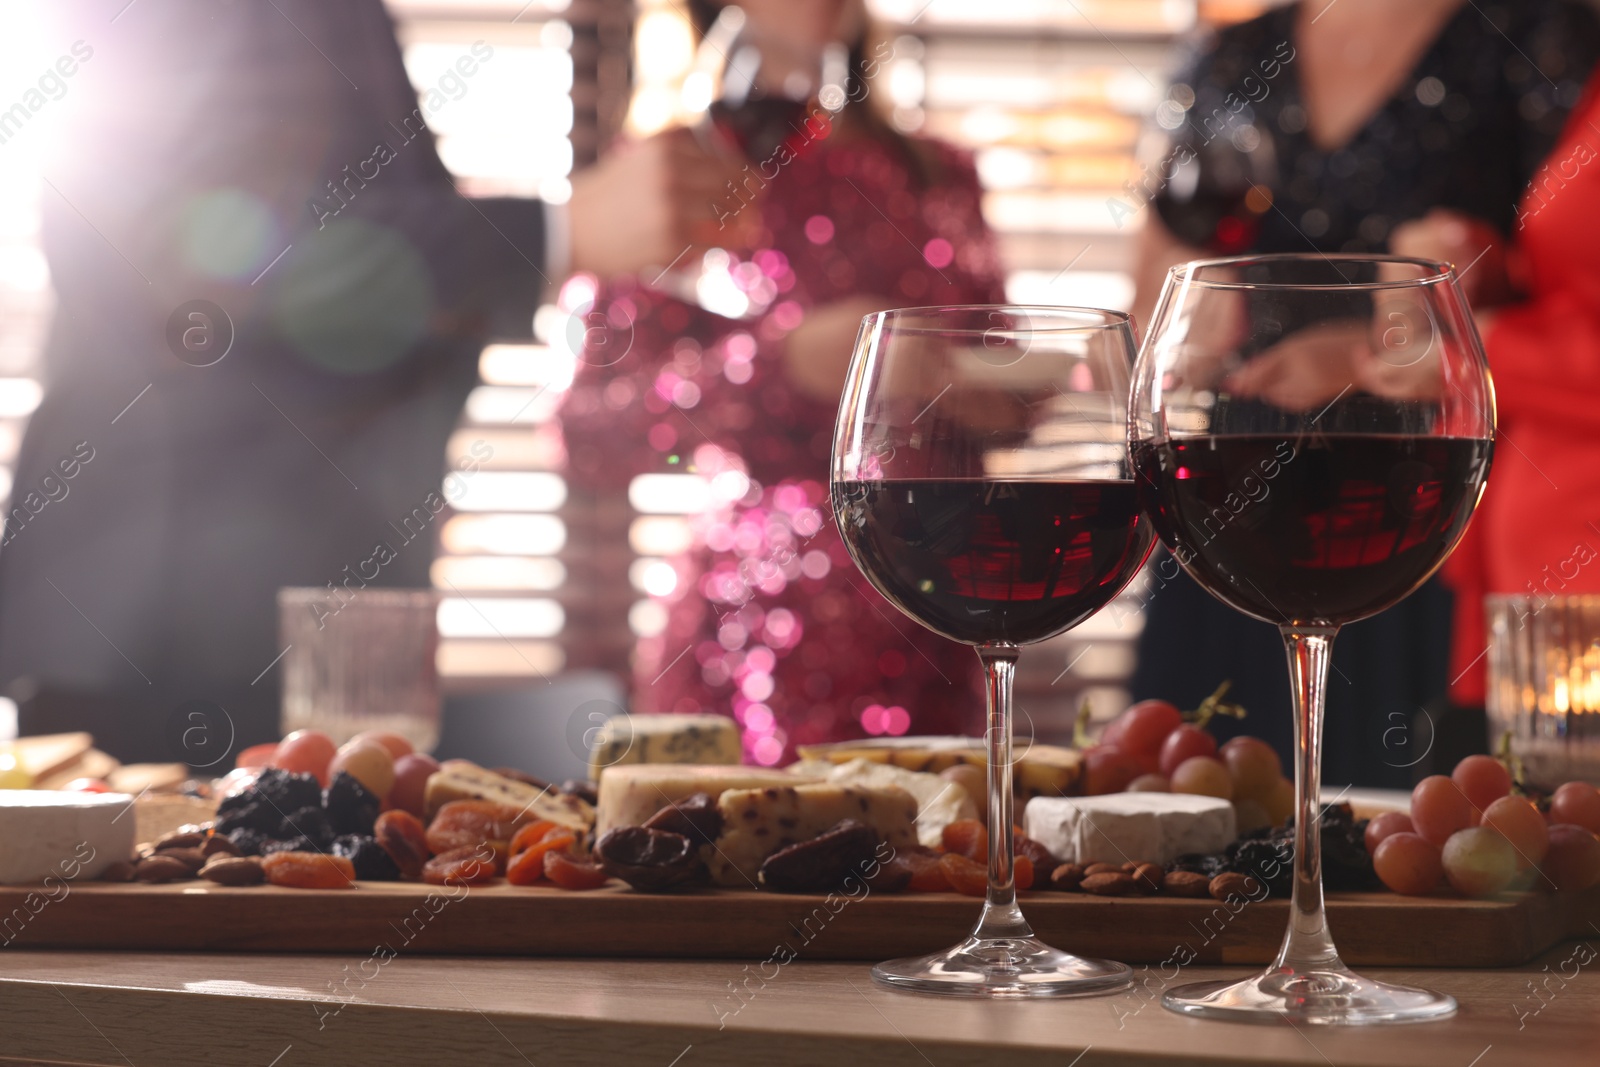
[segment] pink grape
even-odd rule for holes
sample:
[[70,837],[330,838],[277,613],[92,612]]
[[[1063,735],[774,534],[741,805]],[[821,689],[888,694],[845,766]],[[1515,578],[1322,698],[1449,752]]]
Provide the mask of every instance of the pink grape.
[[1584,827],[1567,824],[1555,824],[1549,828],[1549,847],[1541,867],[1548,881],[1544,884],[1565,891],[1583,890],[1600,883],[1600,838]]
[[1451,835],[1474,824],[1477,814],[1468,798],[1451,778],[1441,775],[1424,778],[1413,790],[1411,804],[1411,818],[1417,833],[1437,846],[1442,848]]
[[389,792],[388,801],[389,807],[405,810],[421,819],[424,815],[426,786],[428,778],[439,770],[439,763],[426,754],[412,753],[400,757],[394,761],[394,784]]
[[1512,844],[1517,853],[1519,869],[1526,870],[1538,865],[1543,859],[1549,844],[1548,826],[1534,804],[1525,798],[1507,795],[1494,800],[1485,808],[1481,825],[1499,832]]
[[1486,825],[1458,830],[1449,837],[1442,851],[1442,859],[1446,877],[1454,888],[1468,897],[1487,897],[1504,890],[1517,875],[1518,859],[1515,849],[1502,834]]
[[1162,774],[1170,776],[1183,761],[1194,756],[1216,756],[1218,749],[1217,741],[1210,732],[1195,725],[1186,723],[1179,726],[1167,735],[1161,746],[1159,757],[1159,769]]
[[1421,836],[1407,831],[1399,831],[1386,836],[1378,845],[1372,856],[1375,871],[1385,886],[1397,893],[1408,895],[1424,895],[1436,889],[1443,874],[1440,850]]
[[1233,780],[1226,766],[1215,758],[1195,755],[1178,766],[1171,777],[1171,792],[1210,796],[1222,799],[1232,799],[1234,788]]
[[1125,791],[1132,792],[1172,792],[1169,777],[1159,774],[1141,774],[1130,782]]
[[1462,760],[1451,773],[1450,778],[1457,784],[1479,814],[1496,800],[1509,795],[1512,785],[1511,772],[1500,762],[1489,755],[1471,755]]
[[1600,835],[1600,790],[1586,782],[1567,782],[1559,787],[1552,796],[1548,820],[1553,824],[1567,824],[1580,826]]
[[1281,762],[1277,753],[1270,745],[1258,738],[1238,736],[1221,745],[1220,756],[1232,776],[1235,795],[1259,800],[1267,798],[1282,776]]
[[1375,854],[1378,845],[1387,837],[1397,833],[1416,833],[1411,819],[1406,813],[1390,811],[1379,814],[1370,820],[1365,832],[1364,841],[1369,854]]
[[285,737],[278,745],[271,764],[289,772],[313,774],[325,787],[330,779],[329,766],[337,751],[335,744],[327,734],[317,730],[298,730]]

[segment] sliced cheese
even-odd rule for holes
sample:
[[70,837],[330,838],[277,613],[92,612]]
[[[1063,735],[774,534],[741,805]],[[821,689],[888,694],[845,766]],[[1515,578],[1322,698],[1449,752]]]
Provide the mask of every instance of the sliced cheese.
[[915,822],[918,804],[912,795],[898,786],[852,786],[829,783],[793,784],[793,776],[786,776],[787,784],[748,789],[729,789],[721,793],[717,804],[723,819],[723,831],[715,844],[701,847],[713,882],[722,886],[748,888],[757,885],[756,876],[764,859],[781,848],[815,838],[845,819],[853,819],[877,830],[881,837],[897,850],[917,845]]
[[1173,793],[1137,792],[1074,798],[1036,797],[1027,803],[1024,819],[1025,832],[1063,862],[1153,862],[1165,865],[1184,853],[1220,851],[1236,837],[1235,811],[1229,800]]
[[917,801],[915,824],[918,840],[922,845],[932,848],[941,847],[944,828],[956,820],[978,818],[977,806],[963,786],[934,774],[912,771],[893,765],[859,759],[836,765],[809,761],[798,766],[827,768],[822,775],[833,784],[875,787],[896,786],[911,794]]
[[580,832],[587,832],[594,824],[594,808],[579,797],[547,790],[493,772],[466,760],[447,760],[429,777],[425,787],[424,806],[428,820],[447,802],[462,799],[482,799],[513,807],[537,817]]
[[95,880],[111,863],[129,860],[134,853],[135,819],[129,812],[133,797],[123,794],[103,794],[34,790],[0,790],[0,884],[42,883],[49,877],[65,882]]
[[599,782],[604,771],[613,766],[652,763],[708,765],[736,765],[742,762],[742,744],[738,725],[727,716],[696,714],[669,714],[635,715],[623,714],[612,717],[599,728],[590,759],[590,777]]
[[[958,764],[987,765],[987,751],[981,739],[957,736],[880,738],[824,744],[799,746],[799,755],[805,761],[824,761],[840,764],[859,759],[896,766],[913,771],[935,774]],[[1021,741],[1014,745],[1014,790],[1023,797],[1072,795],[1077,790],[1081,774],[1081,753],[1073,748]]]
[[[641,825],[663,808],[700,793],[718,797],[727,789],[747,789],[796,784],[796,776],[780,770],[737,766],[638,764],[613,767],[599,780],[596,825],[597,836],[615,827]],[[821,781],[802,776],[800,781]]]

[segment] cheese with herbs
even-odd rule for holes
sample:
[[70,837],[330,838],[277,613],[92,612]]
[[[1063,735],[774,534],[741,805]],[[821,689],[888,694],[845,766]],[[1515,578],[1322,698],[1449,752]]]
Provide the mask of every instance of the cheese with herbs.
[[875,828],[883,840],[898,850],[918,845],[916,829],[917,801],[910,793],[896,785],[853,786],[830,783],[794,784],[794,776],[785,775],[785,784],[723,791],[717,802],[724,826],[716,844],[701,847],[714,884],[730,887],[754,888],[762,861],[782,847],[814,839],[847,818]]
[[[796,776],[780,770],[739,766],[638,764],[617,766],[608,771],[599,781],[596,826],[597,836],[615,827],[641,825],[663,808],[700,793],[718,797],[727,789],[757,789],[769,786],[796,784]],[[817,778],[802,777],[801,782],[821,781]]]
[[736,765],[742,763],[742,745],[738,726],[733,719],[719,715],[691,714],[661,714],[639,715],[624,714],[611,717],[598,729],[590,756],[590,777],[598,782],[607,769],[619,765],[644,764],[712,764]]

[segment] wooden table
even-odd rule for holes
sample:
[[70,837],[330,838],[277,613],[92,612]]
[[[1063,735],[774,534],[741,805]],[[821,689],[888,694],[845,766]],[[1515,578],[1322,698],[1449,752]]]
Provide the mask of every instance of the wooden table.
[[[1500,970],[1372,970],[1373,974],[1438,988],[1459,998],[1461,1013],[1442,1023],[1363,1029],[1251,1026],[1186,1019],[1136,994],[1068,1001],[983,1003],[893,993],[874,987],[863,964],[794,962],[763,982],[757,965],[736,961],[539,960],[403,956],[384,961],[349,956],[0,951],[0,1064],[304,1067],[326,1064],[658,1067],[907,1065],[911,1067],[1301,1064],[1323,1067],[1533,1067],[1600,1063],[1600,941],[1565,943],[1528,966]],[[1243,975],[1243,968],[1187,968],[1180,980]],[[742,1007],[729,988],[750,979]],[[1157,972],[1142,975],[1159,989]]]

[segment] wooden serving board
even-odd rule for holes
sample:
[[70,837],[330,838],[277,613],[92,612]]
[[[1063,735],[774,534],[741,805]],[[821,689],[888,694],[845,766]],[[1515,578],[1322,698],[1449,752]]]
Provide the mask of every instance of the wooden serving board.
[[[952,894],[869,895],[856,899],[719,890],[647,895],[620,887],[581,892],[496,885],[448,890],[416,884],[368,883],[343,891],[219,887],[202,881],[161,885],[89,883],[48,902],[37,888],[0,886],[0,943],[21,948],[371,953],[385,946],[395,953],[483,955],[768,959],[787,947],[798,959],[876,960],[937,950],[958,942],[975,921],[981,902]],[[1600,886],[1581,894],[1520,893],[1495,901],[1400,897],[1385,893],[1329,895],[1330,928],[1346,961],[1357,966],[1485,967],[1521,964],[1566,938],[1600,936]],[[1036,891],[1023,895],[1024,912],[1041,938],[1070,951],[1132,962],[1266,963],[1274,956],[1288,921],[1288,903],[1274,899],[1230,908],[1215,901],[1156,897],[1120,899]]]

